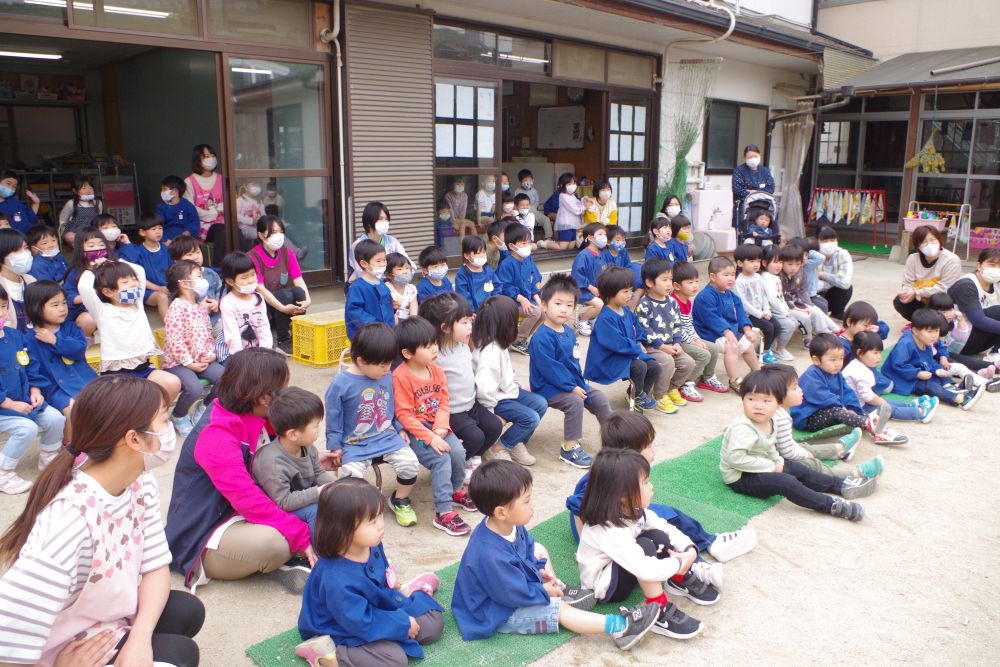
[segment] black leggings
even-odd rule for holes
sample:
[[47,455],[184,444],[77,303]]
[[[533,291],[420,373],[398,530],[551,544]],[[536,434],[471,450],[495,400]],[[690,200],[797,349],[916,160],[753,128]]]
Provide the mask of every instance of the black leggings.
[[641,391],[652,397],[653,388],[660,375],[661,368],[655,359],[643,360],[637,357],[631,361],[630,370],[630,378],[637,392]]
[[[973,326],[965,345],[961,351],[962,355],[975,355],[993,348],[1000,346],[1000,334],[991,333],[977,328]],[[983,311],[986,316],[1000,323],[1000,306],[990,306]]]
[[810,431],[817,431],[827,427],[839,424],[845,424],[853,428],[864,428],[867,420],[866,416],[858,414],[850,410],[837,406],[830,406],[832,407],[823,408],[815,412],[806,419],[805,430]]
[[759,498],[766,498],[776,495],[784,496],[794,504],[817,511],[829,512],[834,500],[827,493],[841,494],[843,479],[817,472],[794,460],[783,460],[783,472],[759,473],[743,473],[739,480],[730,484],[730,488],[741,494]]
[[853,287],[844,288],[832,287],[822,293],[824,297],[827,301],[831,317],[843,321],[844,311],[850,301],[853,294]]
[[765,319],[752,316],[748,316],[753,326],[757,328],[762,332],[764,341],[764,350],[770,349],[772,344],[777,336],[781,333],[781,326],[773,319]]
[[907,321],[912,321],[913,314],[919,309],[925,307],[925,304],[921,301],[915,298],[909,302],[903,303],[897,295],[893,300],[892,304],[897,313]]
[[[611,582],[602,602],[616,602],[624,600],[629,597],[638,584],[637,577],[620,566],[616,562],[612,562]],[[646,556],[662,559],[670,557],[669,551],[672,547],[668,535],[662,531],[654,529],[642,532],[636,539],[636,543],[641,547]]]
[[[290,338],[290,324],[291,316],[277,310],[268,305],[267,310],[269,316],[273,320],[276,336],[276,341],[280,343]],[[305,292],[299,286],[289,286],[277,290],[272,293],[276,300],[285,306],[305,299]]]
[[450,426],[456,437],[461,440],[466,453],[466,458],[469,459],[475,456],[480,456],[491,447],[498,439],[503,428],[503,421],[477,402],[468,411],[450,414]]
[[[203,603],[193,595],[184,591],[171,590],[166,604],[154,629],[151,642],[154,661],[167,663],[179,667],[198,667],[200,659],[199,649],[193,638],[200,630],[205,619],[205,609]],[[127,632],[116,647],[116,652],[120,650],[129,636]],[[109,662],[115,661],[116,655]]]

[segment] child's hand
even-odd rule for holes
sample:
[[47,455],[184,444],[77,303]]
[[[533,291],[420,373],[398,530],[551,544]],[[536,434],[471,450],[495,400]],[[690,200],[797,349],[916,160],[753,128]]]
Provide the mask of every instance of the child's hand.
[[194,362],[185,366],[196,373],[200,373],[206,370],[209,364],[202,362]]
[[284,314],[293,316],[299,314],[300,314],[298,306],[294,304],[288,304],[286,305],[282,305],[279,309]]
[[317,557],[312,547],[308,546],[301,554],[306,558],[311,568],[317,563]]
[[724,334],[725,341],[727,346],[738,347],[738,340],[734,333],[730,330],[726,330]]
[[935,375],[940,378],[944,378],[949,377],[949,374],[947,370],[942,368],[943,369],[938,369],[935,371]]
[[131,239],[126,235],[128,234],[122,233],[117,240],[118,245],[119,244],[131,244]]
[[544,588],[550,597],[563,597],[563,591],[552,581],[542,583]]
[[671,344],[669,345],[665,345],[665,352],[670,355],[675,356],[679,355],[682,351],[681,345],[675,344]]
[[947,357],[941,356],[939,362],[943,369],[950,370],[951,364]]
[[699,338],[695,340],[694,345],[702,349],[707,349],[708,346],[706,342]]
[[771,313],[764,313],[762,317],[762,319],[769,320],[773,319]]
[[335,470],[341,466],[342,450],[337,450],[333,451],[322,451],[318,453],[318,459],[322,468],[325,470],[331,471]]
[[681,567],[679,571],[683,573],[687,572],[696,560],[697,556],[696,550],[688,550],[680,551],[670,550],[670,555],[678,559],[681,563]]
[[928,371],[919,371],[916,376],[918,380],[927,380],[932,377],[932,373]]
[[571,393],[576,395],[580,397],[581,399],[586,400],[587,398],[587,392],[583,388],[578,386],[579,387],[575,387]]
[[211,298],[207,298],[202,301],[202,307],[209,313],[218,311],[219,305],[218,300]]
[[20,401],[14,401],[12,400],[8,406],[7,410],[8,409],[27,415],[33,410],[32,406],[28,403]]
[[778,458],[780,459],[774,464],[774,472],[778,473],[782,473],[783,471],[783,459]]
[[437,435],[435,435],[428,444],[429,447],[439,454],[443,454],[451,451],[450,445],[441,437]]
[[420,627],[418,623],[414,617],[409,617],[410,622],[410,626],[407,635],[409,639],[414,639],[418,636],[420,631]]
[[42,327],[39,327],[34,330],[36,339],[41,342],[46,344],[53,345],[56,343],[56,337],[54,333],[47,329]]
[[32,387],[29,392],[30,399],[30,403],[32,408],[36,408],[40,406],[44,403],[44,398],[40,390],[36,387]]

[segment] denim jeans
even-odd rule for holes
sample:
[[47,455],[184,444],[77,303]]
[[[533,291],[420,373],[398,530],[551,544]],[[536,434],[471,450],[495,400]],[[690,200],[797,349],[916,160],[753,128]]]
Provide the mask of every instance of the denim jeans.
[[919,380],[914,384],[913,395],[919,395],[924,394],[938,397],[941,401],[952,405],[956,405],[956,391],[945,387],[941,378],[933,377],[929,380]]
[[540,395],[519,389],[518,397],[514,399],[504,399],[499,401],[494,408],[494,413],[512,424],[501,437],[499,441],[504,448],[510,449],[519,443],[525,444],[529,441],[548,407],[548,401]]
[[421,465],[430,470],[432,492],[436,513],[443,514],[452,511],[453,493],[462,489],[464,484],[464,465],[466,460],[464,448],[458,438],[451,433],[443,438],[451,448],[449,452],[438,454],[427,444],[410,435],[410,445]]
[[293,514],[308,524],[310,533],[310,535],[315,536],[315,523],[318,505],[317,503],[311,503],[291,512]]
[[40,450],[47,452],[55,451],[61,447],[65,422],[63,414],[51,406],[46,405],[29,417],[0,416],[0,432],[7,433],[9,437],[4,447],[0,464],[3,470],[14,470],[36,436],[40,436]]
[[896,420],[907,421],[914,421],[919,419],[919,412],[917,407],[907,402],[889,400],[885,400],[892,408],[891,418]]

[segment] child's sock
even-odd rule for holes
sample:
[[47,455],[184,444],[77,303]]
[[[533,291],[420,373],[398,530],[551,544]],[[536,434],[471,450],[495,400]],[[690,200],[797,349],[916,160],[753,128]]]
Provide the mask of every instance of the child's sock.
[[677,583],[683,583],[686,578],[686,574],[677,573],[671,577],[671,580]]
[[661,607],[665,607],[669,602],[665,592],[654,598],[647,597],[645,600],[646,603],[658,603]]
[[616,614],[609,614],[605,616],[605,624],[604,633],[611,636],[618,635],[625,631],[627,627],[627,622],[624,616]]

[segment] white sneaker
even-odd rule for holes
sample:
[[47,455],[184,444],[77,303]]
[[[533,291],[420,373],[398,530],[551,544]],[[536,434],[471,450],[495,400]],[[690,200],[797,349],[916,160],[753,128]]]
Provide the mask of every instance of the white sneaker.
[[39,471],[44,470],[58,455],[60,450],[57,450],[49,452],[43,451],[39,452],[38,462],[37,466]]
[[523,443],[517,443],[510,451],[511,460],[523,466],[531,466],[536,462],[536,458],[529,452]]
[[468,485],[472,474],[481,464],[482,460],[480,456],[474,456],[467,460],[464,466],[464,482],[466,486]]
[[484,456],[485,460],[496,460],[513,461],[510,452],[505,448],[499,445],[486,452]]
[[718,561],[725,562],[751,551],[757,545],[757,535],[754,528],[749,527],[740,530],[717,534],[716,539],[709,548],[709,554]]
[[32,483],[22,478],[13,470],[0,470],[0,493],[11,495],[21,494],[26,492],[31,488]]
[[576,330],[577,334],[583,336],[588,337],[592,334],[592,330],[591,326],[588,321],[582,320],[578,320],[576,326]]
[[794,361],[795,357],[786,349],[783,349],[779,351],[774,351],[774,354],[777,360],[782,361]]
[[711,585],[718,590],[722,590],[723,578],[723,565],[719,563],[710,564],[705,561],[697,561],[691,566],[690,570],[700,580]]

